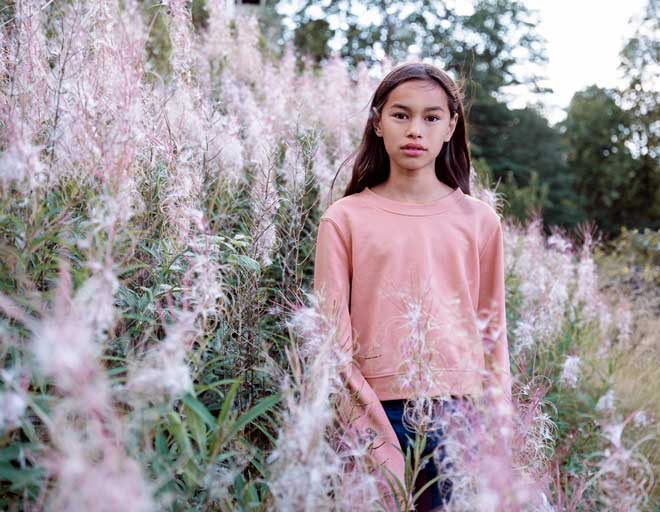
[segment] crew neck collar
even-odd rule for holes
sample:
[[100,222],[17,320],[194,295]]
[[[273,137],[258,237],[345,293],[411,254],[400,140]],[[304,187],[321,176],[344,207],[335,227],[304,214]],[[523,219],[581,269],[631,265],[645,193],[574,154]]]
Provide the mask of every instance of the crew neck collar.
[[361,194],[368,203],[381,209],[397,214],[419,216],[435,214],[444,212],[450,209],[457,204],[463,199],[464,195],[460,187],[456,187],[452,192],[440,198],[430,202],[420,204],[403,202],[384,197],[376,193],[367,186]]

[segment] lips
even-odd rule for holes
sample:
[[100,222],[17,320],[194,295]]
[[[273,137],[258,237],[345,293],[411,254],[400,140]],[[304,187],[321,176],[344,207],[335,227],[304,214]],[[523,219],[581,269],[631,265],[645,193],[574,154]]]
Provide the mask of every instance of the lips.
[[418,144],[410,143],[402,146],[402,150],[405,155],[411,157],[416,157],[422,155],[427,149]]

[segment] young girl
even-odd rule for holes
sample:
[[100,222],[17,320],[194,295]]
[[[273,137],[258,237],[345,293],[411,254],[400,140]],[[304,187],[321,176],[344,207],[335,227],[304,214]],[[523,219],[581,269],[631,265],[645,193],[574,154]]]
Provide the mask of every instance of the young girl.
[[[355,400],[358,414],[350,410],[352,425],[373,439],[374,455],[384,475],[393,475],[404,483],[404,457],[409,437],[415,435],[402,420],[405,402],[422,394],[434,398],[441,407],[450,410],[460,401],[484,396],[483,375],[493,376],[502,403],[511,403],[511,382],[506,330],[502,228],[499,217],[489,205],[469,195],[470,158],[465,121],[459,88],[446,73],[426,63],[409,63],[394,68],[380,83],[371,101],[369,119],[355,157],[352,175],[344,196],[330,205],[321,217],[317,238],[313,287],[328,313],[335,315],[342,349],[350,354],[354,363],[345,370],[345,381]],[[451,497],[451,481],[445,480],[429,487],[416,504],[419,511],[443,506]],[[425,466],[415,486],[415,491],[438,473],[432,461]],[[426,453],[440,448],[438,432],[428,437]]]

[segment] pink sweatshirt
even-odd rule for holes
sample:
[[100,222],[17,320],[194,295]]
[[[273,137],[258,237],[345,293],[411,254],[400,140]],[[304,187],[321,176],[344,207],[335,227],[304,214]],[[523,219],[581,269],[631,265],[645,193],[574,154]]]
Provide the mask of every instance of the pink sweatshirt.
[[[379,464],[384,464],[403,482],[403,458],[398,440],[379,400],[455,394],[482,395],[482,378],[487,370],[500,385],[507,400],[511,398],[511,382],[506,327],[502,228],[498,214],[487,203],[466,194],[458,187],[451,193],[430,203],[412,204],[385,198],[367,187],[359,193],[338,199],[323,212],[318,230],[314,274],[314,291],[323,297],[322,303],[329,313],[337,316],[341,347],[353,357],[352,367],[346,369],[347,384],[357,397],[360,408],[353,423],[359,430],[376,434],[374,456]],[[489,359],[486,343],[493,354]]]

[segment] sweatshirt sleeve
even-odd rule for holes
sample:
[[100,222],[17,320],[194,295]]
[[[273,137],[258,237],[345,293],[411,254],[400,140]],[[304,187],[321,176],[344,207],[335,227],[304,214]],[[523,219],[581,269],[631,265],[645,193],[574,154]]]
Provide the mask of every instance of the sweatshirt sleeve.
[[400,451],[400,443],[380,401],[353,359],[353,335],[349,309],[351,276],[352,278],[350,247],[339,226],[330,218],[322,217],[318,229],[314,269],[314,292],[322,297],[321,303],[325,313],[337,321],[338,342],[343,350],[350,356],[350,364],[342,370],[342,377],[353,403],[340,405],[339,414],[348,420],[360,433],[373,438],[373,457],[378,466],[384,465],[389,471],[382,471],[381,475],[390,475],[389,470],[404,484],[404,458]]
[[502,226],[499,217],[495,230],[491,232],[480,252],[479,261],[480,272],[479,285],[478,314],[480,319],[487,320],[484,337],[486,356],[491,363],[494,379],[498,383],[506,402],[511,403],[512,389],[512,384],[507,335],[506,318],[505,294],[504,254]]

